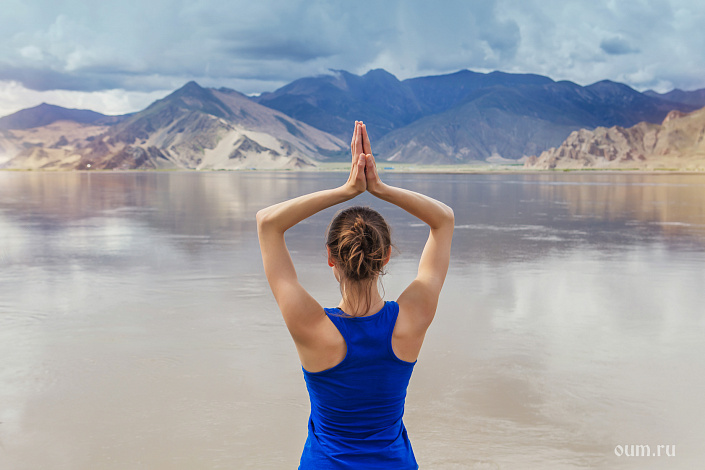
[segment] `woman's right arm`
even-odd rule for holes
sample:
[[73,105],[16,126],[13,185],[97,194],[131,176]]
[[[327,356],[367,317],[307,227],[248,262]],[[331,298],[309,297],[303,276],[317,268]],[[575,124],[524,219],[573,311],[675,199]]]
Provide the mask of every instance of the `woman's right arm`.
[[[422,194],[401,188],[391,186],[382,182],[378,174],[374,158],[371,154],[367,154],[365,171],[368,191],[375,196],[399,207],[418,218],[429,226],[430,232],[421,256],[416,278],[398,298],[400,310],[407,312],[405,326],[409,335],[420,336],[421,341],[435,314],[439,297],[449,266],[451,245],[454,228],[454,214],[452,209],[441,202]],[[363,146],[366,151],[370,149],[365,127],[363,125]]]
[[299,282],[293,262],[285,242],[285,232],[296,224],[326,208],[349,200],[365,191],[366,185],[364,174],[364,155],[361,159],[362,142],[358,123],[351,144],[352,160],[350,173],[347,182],[338,188],[319,191],[294,198],[271,206],[258,211],[256,216],[258,235],[266,277],[289,330],[296,344],[304,364],[307,356],[305,350],[320,339],[319,328],[326,324],[324,310],[303,287]]

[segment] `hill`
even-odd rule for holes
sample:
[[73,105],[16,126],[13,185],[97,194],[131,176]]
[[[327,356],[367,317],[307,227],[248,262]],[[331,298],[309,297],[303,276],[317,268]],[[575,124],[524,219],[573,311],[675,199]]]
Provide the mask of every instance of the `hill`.
[[670,112],[661,124],[642,122],[629,128],[615,126],[610,128],[600,127],[594,130],[583,129],[573,132],[559,147],[546,150],[538,157],[532,157],[526,161],[525,167],[537,169],[570,169],[599,168],[608,169],[631,168],[651,170],[664,169],[705,170],[705,108],[687,114],[677,111]]

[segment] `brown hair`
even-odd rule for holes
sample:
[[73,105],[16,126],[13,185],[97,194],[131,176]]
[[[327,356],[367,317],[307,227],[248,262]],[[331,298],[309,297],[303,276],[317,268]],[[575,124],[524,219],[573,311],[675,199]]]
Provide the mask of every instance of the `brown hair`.
[[340,284],[343,295],[351,290],[365,289],[360,294],[364,296],[367,305],[365,310],[369,309],[371,286],[370,282],[379,276],[384,274],[384,267],[387,256],[392,245],[390,229],[384,218],[376,211],[368,207],[354,206],[338,212],[331,222],[328,231],[326,243],[342,277]]

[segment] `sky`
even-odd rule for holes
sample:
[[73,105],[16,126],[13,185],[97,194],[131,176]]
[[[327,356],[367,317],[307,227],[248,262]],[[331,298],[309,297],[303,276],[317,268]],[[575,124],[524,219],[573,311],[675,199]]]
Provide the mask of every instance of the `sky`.
[[208,87],[229,87],[248,94],[272,91],[296,79],[340,69],[359,74],[381,67],[402,79],[455,72],[461,69],[539,74],[586,85],[605,79],[623,82],[640,91],[651,89],[663,92],[676,88],[687,90],[705,88],[705,3],[701,0],[439,0],[358,0],[354,1],[284,0],[120,0],[108,2],[49,0],[0,0],[0,117],[45,102],[67,107],[90,109],[111,115],[138,111],[191,80]]

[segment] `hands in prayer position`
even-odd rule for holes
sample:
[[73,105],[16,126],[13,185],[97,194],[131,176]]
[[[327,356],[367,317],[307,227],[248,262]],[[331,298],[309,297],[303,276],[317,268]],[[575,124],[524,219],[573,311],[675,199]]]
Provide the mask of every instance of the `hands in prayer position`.
[[351,143],[351,152],[352,158],[351,171],[346,186],[356,195],[366,191],[376,195],[382,184],[378,174],[374,157],[371,150],[369,137],[367,133],[365,124],[361,121],[355,121],[355,126]]

